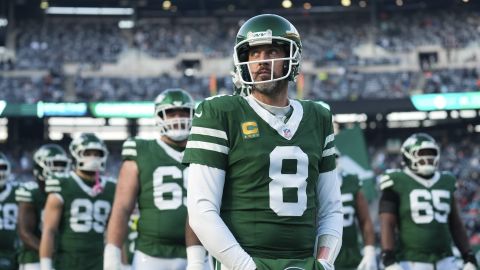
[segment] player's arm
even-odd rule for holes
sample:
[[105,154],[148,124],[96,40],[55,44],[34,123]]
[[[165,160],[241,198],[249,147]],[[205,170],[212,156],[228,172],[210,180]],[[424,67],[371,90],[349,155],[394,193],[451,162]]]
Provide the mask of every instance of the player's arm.
[[44,217],[40,247],[39,253],[40,257],[41,270],[49,270],[53,269],[52,262],[52,258],[54,250],[55,236],[57,232],[59,224],[61,219],[63,207],[63,199],[58,193],[52,193],[48,195],[44,211]]
[[198,237],[208,251],[217,259],[229,269],[236,270],[252,270],[256,268],[252,258],[241,247],[219,215],[225,178],[225,171],[203,165],[192,163],[189,168],[187,203],[189,217],[188,221],[193,231]]
[[[448,221],[449,222],[449,226],[453,241],[459,250],[461,254],[465,264],[465,269],[475,269],[478,264],[469,244],[469,240],[463,223],[460,216],[458,207],[456,201],[454,194],[451,203],[451,209]],[[470,262],[472,264],[470,268],[466,268]]]
[[343,217],[341,196],[340,187],[340,183],[337,170],[334,169],[330,171],[319,174],[317,185],[317,201],[318,205],[317,214],[317,228],[316,257],[322,264],[329,263],[328,267],[332,266],[340,250],[343,230]]
[[108,224],[107,235],[107,244],[104,251],[104,270],[116,270],[121,268],[121,248],[124,242],[128,229],[128,220],[135,206],[139,187],[138,180],[138,167],[136,162],[131,160],[127,160],[122,163],[116,188],[114,203]]
[[17,221],[18,234],[24,245],[30,249],[38,251],[39,249],[40,241],[39,237],[35,234],[35,230],[38,225],[36,222],[36,215],[35,208],[33,204],[29,202],[19,202],[19,210]]
[[193,231],[188,221],[188,216],[187,216],[185,228],[185,239],[186,243],[187,261],[187,270],[203,270],[205,262],[206,251],[205,249],[196,235]]
[[381,232],[382,260],[382,261],[386,269],[398,269],[400,266],[396,262],[394,248],[395,250],[395,234],[398,222],[397,217],[398,213],[399,201],[399,195],[392,190],[387,188],[383,190],[380,200],[379,205]]
[[356,194],[355,201],[357,216],[358,223],[361,229],[363,238],[364,246],[363,251],[364,255],[357,269],[377,269],[375,250],[375,236],[373,224],[371,218],[369,214],[369,210],[368,203],[362,191],[360,189]]

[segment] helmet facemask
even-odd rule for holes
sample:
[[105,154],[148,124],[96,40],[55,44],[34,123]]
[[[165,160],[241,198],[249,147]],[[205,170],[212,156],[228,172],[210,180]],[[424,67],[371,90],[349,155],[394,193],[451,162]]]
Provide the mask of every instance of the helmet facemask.
[[0,188],[3,188],[5,185],[7,181],[10,176],[11,169],[10,164],[6,158],[2,158],[0,155]]
[[[295,42],[289,39],[281,37],[271,37],[271,31],[267,31],[265,32],[249,33],[249,37],[237,44],[234,48],[234,56],[233,54],[236,75],[241,85],[247,86],[263,84],[287,79],[295,82],[301,58],[300,50]],[[275,45],[283,47],[287,57],[250,61],[248,61],[248,52],[251,47],[260,45]],[[267,63],[270,67],[270,80],[255,81],[253,72],[250,65],[259,63]],[[279,77],[275,77],[274,70],[275,64],[282,60],[283,64],[283,74]]]
[[431,142],[423,142],[422,146],[413,148],[408,151],[403,151],[404,158],[408,159],[409,161],[408,167],[415,173],[419,175],[428,177],[434,174],[438,167],[440,152],[439,147],[435,144]]
[[[77,156],[75,157],[76,161],[76,168],[82,171],[95,172],[101,172],[105,171],[108,152],[103,147],[88,146],[87,148],[81,149],[77,152]],[[99,155],[89,154],[87,155],[85,154],[88,150],[93,151],[98,151]]]
[[[183,141],[187,139],[192,125],[193,111],[193,107],[189,106],[178,106],[168,105],[158,105],[155,110],[155,118],[157,126],[159,127],[161,136],[166,136],[174,141]],[[186,112],[184,117],[176,115],[172,117],[168,115],[175,110],[181,110]]]
[[85,171],[90,172],[96,172],[96,173],[105,171],[107,158],[109,153],[107,148],[103,141],[96,136],[92,133],[84,133],[77,137],[70,143],[69,150],[74,160],[75,168],[77,170]]

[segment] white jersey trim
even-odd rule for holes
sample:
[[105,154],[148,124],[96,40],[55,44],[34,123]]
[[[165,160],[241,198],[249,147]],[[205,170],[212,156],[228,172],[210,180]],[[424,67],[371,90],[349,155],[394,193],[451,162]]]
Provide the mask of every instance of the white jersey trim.
[[166,143],[161,140],[162,139],[158,139],[156,140],[159,145],[167,154],[169,156],[175,160],[181,163],[183,158],[184,152],[185,151],[178,151],[173,148]]
[[[85,184],[77,174],[72,171],[71,170],[70,174],[73,179],[82,190],[91,197],[96,197],[94,196],[99,195],[93,191],[93,188]],[[102,188],[104,188],[106,184],[107,181],[106,181],[105,177],[100,177],[100,183]]]
[[195,148],[200,149],[213,151],[225,154],[228,154],[230,149],[228,147],[213,143],[196,141],[188,141],[186,148]]
[[134,149],[123,149],[121,154],[124,155],[137,156],[137,151]]
[[6,186],[4,187],[6,187],[0,194],[0,201],[2,201],[6,200],[6,199],[10,194],[12,190],[12,186],[7,182]]
[[328,143],[329,143],[333,141],[334,141],[334,134],[331,134],[326,137],[324,147],[326,147]]
[[258,103],[252,95],[246,97],[247,101],[254,111],[267,123],[275,130],[277,131],[279,135],[288,140],[291,140],[294,136],[298,128],[303,117],[303,108],[299,101],[293,100],[289,100],[290,104],[293,109],[291,116],[286,123],[283,122],[272,114]]
[[204,135],[218,138],[223,139],[228,141],[227,135],[225,131],[209,128],[202,127],[198,127],[194,126],[191,130],[191,134],[193,134]]
[[326,157],[329,156],[334,155],[336,151],[335,147],[332,147],[328,149],[323,151],[322,153],[322,157]]

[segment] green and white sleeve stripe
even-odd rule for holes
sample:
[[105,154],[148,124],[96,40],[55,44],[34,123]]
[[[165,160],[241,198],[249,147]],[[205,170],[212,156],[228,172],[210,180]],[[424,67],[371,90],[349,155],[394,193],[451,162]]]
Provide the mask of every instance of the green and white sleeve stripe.
[[187,141],[185,156],[183,162],[186,163],[195,163],[209,166],[217,168],[225,169],[227,156],[230,150],[228,146],[228,138],[226,132],[222,130],[205,127],[195,126],[191,130],[188,143]]
[[334,134],[331,134],[326,137],[322,154],[322,157],[327,157],[335,154],[334,138]]
[[136,158],[137,156],[137,145],[136,141],[132,140],[128,140],[126,141],[125,141],[122,147],[122,153],[121,151],[122,159],[125,160],[131,160]]
[[60,180],[56,179],[47,179],[45,184],[45,192],[50,193],[56,193],[61,191]]
[[394,185],[394,182],[389,175],[384,175],[380,177],[380,189],[383,190],[390,187]]
[[31,192],[22,187],[17,189],[16,188],[15,194],[15,198],[17,202],[31,202],[33,201]]

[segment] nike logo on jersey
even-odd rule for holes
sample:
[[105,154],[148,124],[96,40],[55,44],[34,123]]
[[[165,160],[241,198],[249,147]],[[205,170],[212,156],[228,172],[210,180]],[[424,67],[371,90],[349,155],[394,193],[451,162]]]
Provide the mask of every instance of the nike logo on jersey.
[[200,117],[202,116],[203,112],[203,111],[199,113],[195,113],[195,117],[201,118]]

